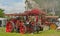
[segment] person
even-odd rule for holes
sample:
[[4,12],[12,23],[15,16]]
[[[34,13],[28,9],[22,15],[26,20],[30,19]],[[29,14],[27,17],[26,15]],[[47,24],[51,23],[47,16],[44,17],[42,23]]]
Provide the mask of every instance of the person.
[[21,20],[17,20],[16,23],[16,32],[18,32],[19,33],[20,21]]
[[35,30],[35,22],[34,21],[30,21],[29,23],[30,33],[34,33],[35,32],[34,28]]
[[56,21],[56,24],[59,28],[60,24],[60,19],[59,17]]
[[57,27],[57,30],[60,30],[60,19],[57,19],[55,23],[56,23]]

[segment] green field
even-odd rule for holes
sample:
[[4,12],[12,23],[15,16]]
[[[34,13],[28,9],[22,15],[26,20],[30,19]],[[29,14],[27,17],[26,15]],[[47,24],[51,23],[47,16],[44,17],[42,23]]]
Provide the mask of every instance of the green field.
[[5,28],[0,27],[0,36],[60,36],[60,31],[53,30],[43,31],[38,34],[37,33],[31,34],[26,34],[14,33],[16,32],[12,33],[7,33],[5,32]]

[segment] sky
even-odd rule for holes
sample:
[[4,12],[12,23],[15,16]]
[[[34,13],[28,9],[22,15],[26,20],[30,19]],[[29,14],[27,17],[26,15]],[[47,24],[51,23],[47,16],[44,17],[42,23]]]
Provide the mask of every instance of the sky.
[[25,0],[0,0],[0,8],[5,10],[4,13],[8,14],[17,13],[21,13],[25,11]]

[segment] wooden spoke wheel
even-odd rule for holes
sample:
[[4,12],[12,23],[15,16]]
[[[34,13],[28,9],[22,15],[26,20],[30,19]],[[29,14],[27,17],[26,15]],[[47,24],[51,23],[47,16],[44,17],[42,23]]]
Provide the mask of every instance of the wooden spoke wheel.
[[6,32],[12,32],[13,28],[13,26],[11,22],[8,22],[6,25]]
[[50,29],[54,30],[58,27],[57,26],[56,24],[50,24]]
[[26,27],[24,26],[20,26],[20,33],[23,34],[26,32]]

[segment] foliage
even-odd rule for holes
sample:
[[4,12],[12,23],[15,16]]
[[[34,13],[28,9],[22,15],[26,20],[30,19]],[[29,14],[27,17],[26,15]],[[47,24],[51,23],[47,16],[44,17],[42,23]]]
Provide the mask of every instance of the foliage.
[[0,17],[4,17],[4,10],[2,9],[0,9]]
[[[55,14],[59,16],[60,16],[60,0],[37,0],[39,1],[35,0],[34,0],[38,5],[39,3],[40,8],[46,9],[47,10],[49,8],[54,8],[55,10]],[[59,11],[59,12],[58,13],[58,11]]]

